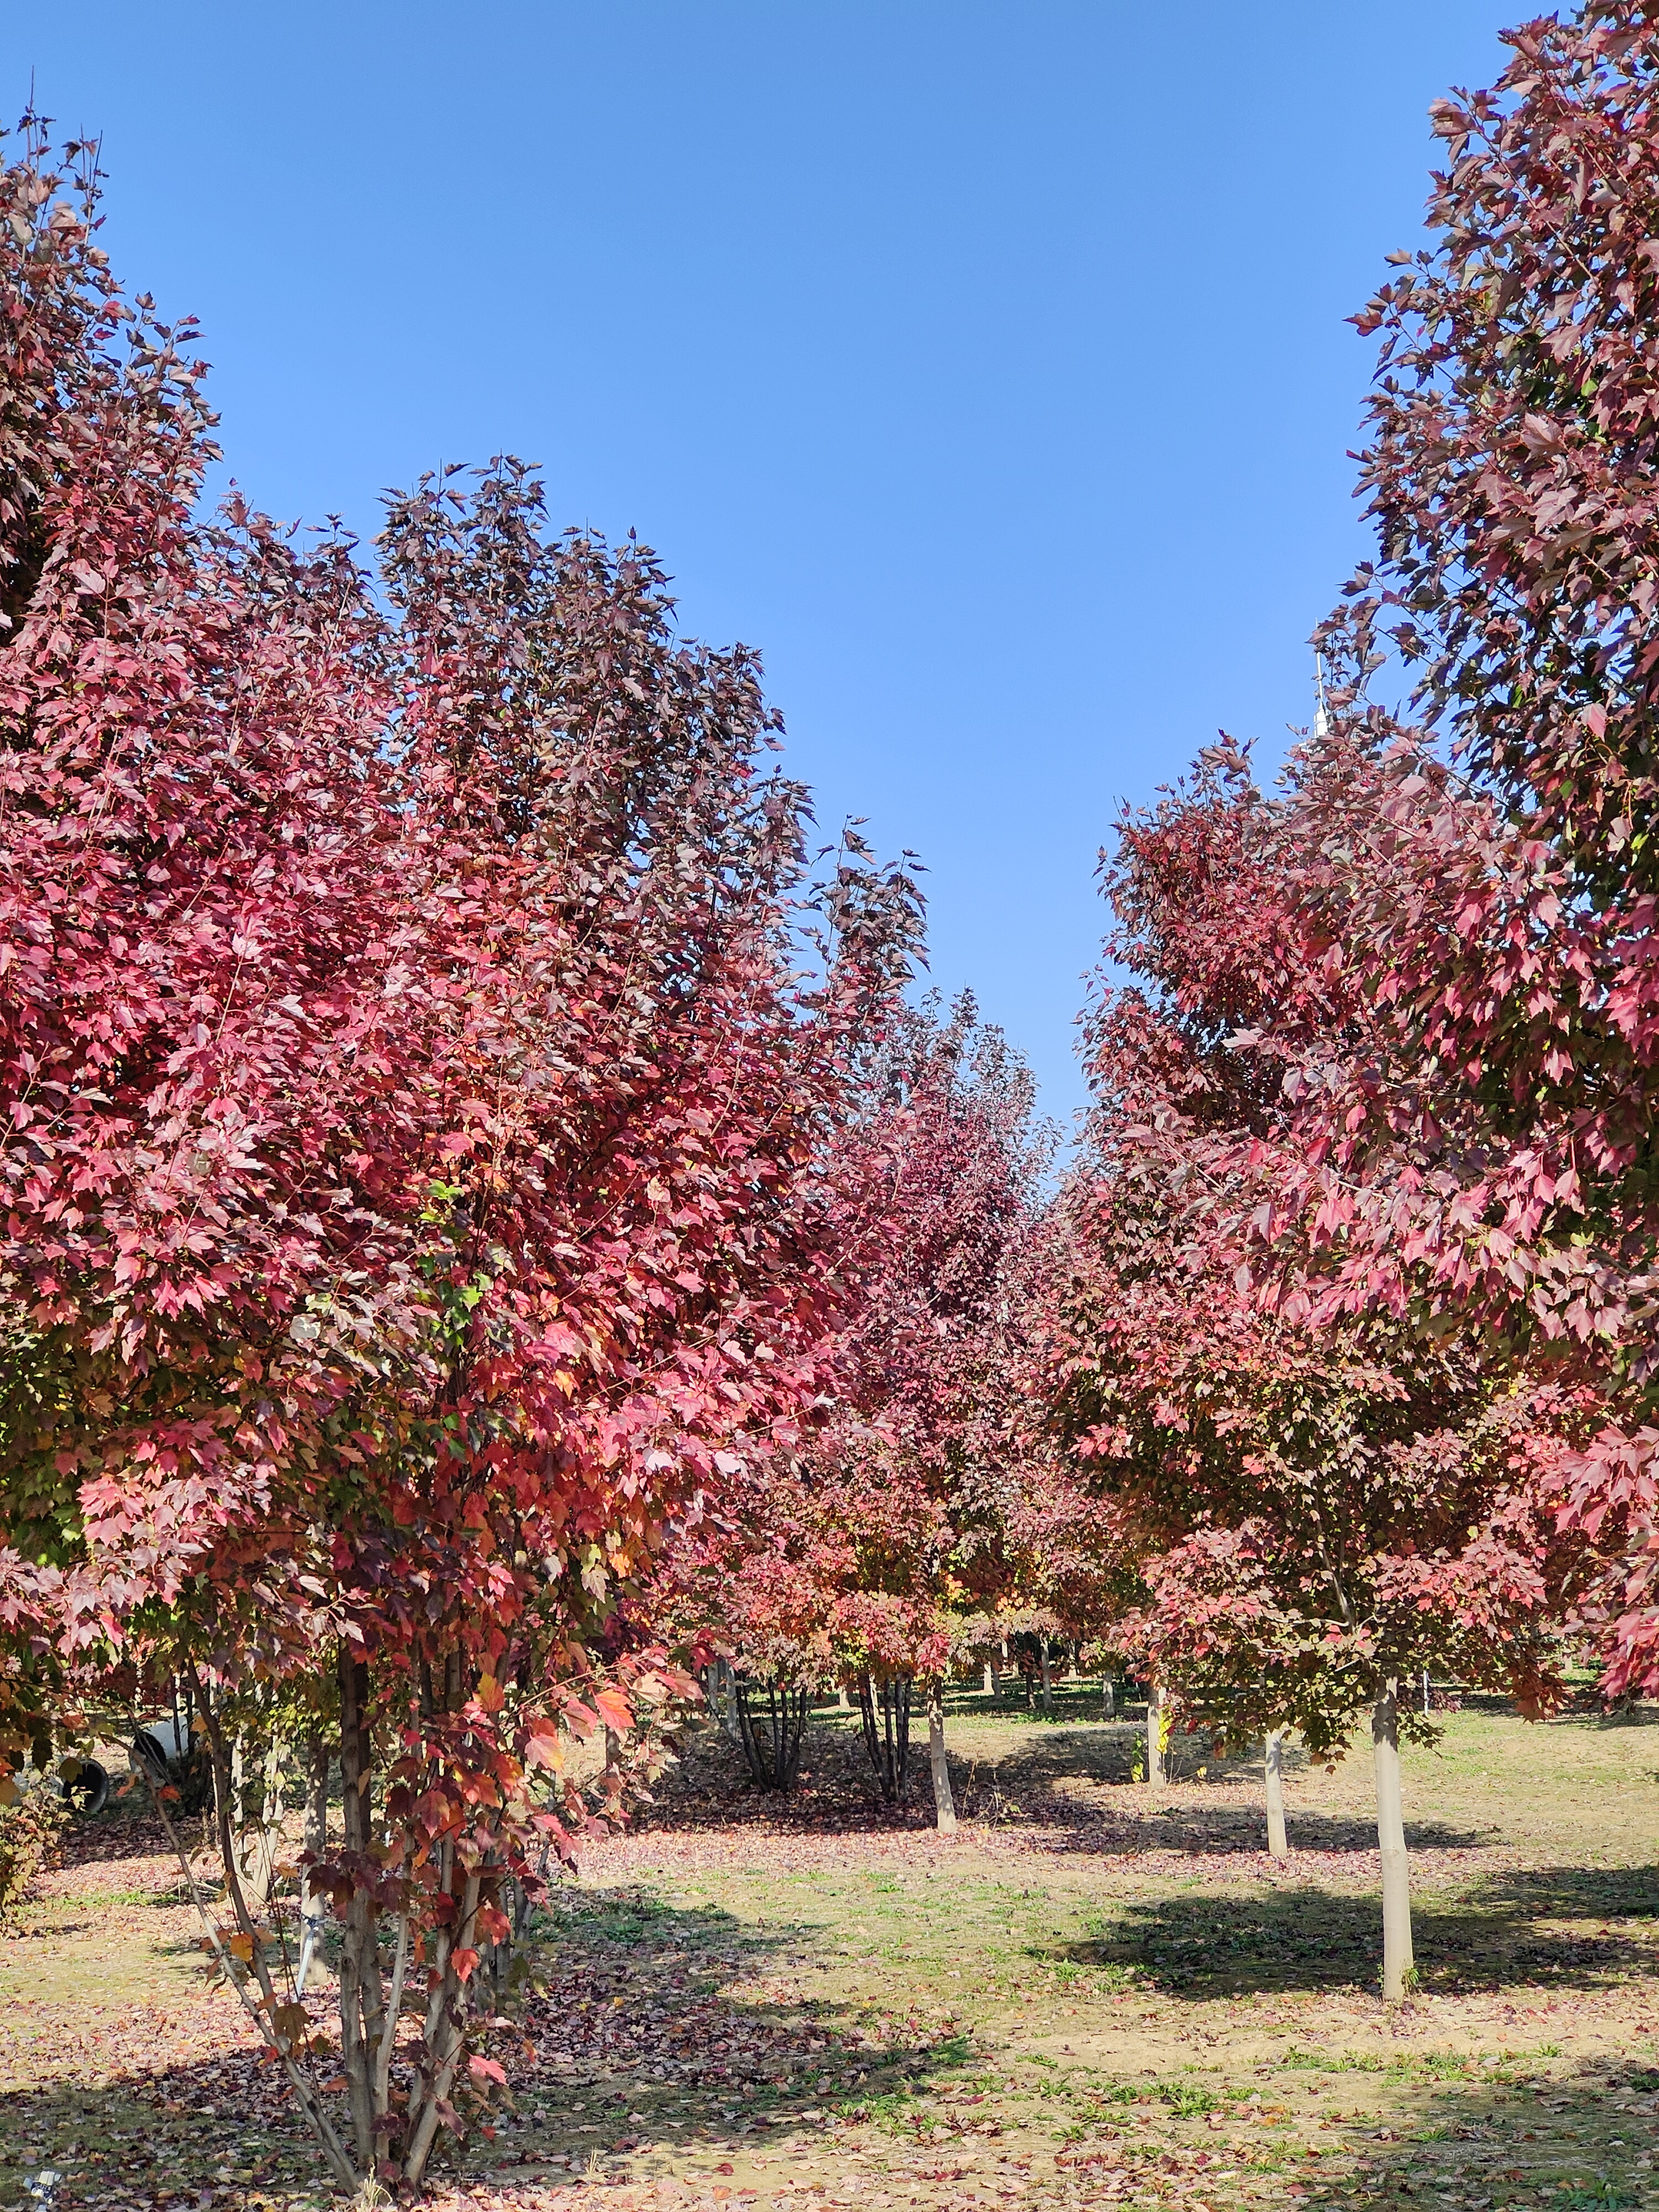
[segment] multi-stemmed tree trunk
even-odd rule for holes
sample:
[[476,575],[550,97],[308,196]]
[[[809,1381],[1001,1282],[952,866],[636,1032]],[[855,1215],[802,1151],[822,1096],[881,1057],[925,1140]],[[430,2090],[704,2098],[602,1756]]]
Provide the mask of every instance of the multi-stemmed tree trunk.
[[950,1777],[945,1739],[942,1680],[935,1676],[929,1682],[927,1703],[930,1763],[938,1832],[955,1834],[957,1824]]
[[763,1790],[782,1791],[793,1788],[797,1777],[806,1718],[811,1707],[812,1692],[774,1679],[760,1684],[738,1681],[736,1699],[742,1746],[752,1779]]
[[859,1679],[859,1696],[865,1743],[884,1803],[896,1806],[904,1802],[908,1775],[912,1682],[909,1677],[884,1678],[878,1681],[866,1674]]
[[1283,1787],[1283,1730],[1270,1730],[1264,1742],[1264,1773],[1268,1851],[1273,1857],[1282,1861],[1289,1856]]
[[[427,1999],[416,2035],[402,2053],[398,2045],[415,1934],[409,1847],[400,1861],[387,1865],[375,1792],[376,1747],[370,1707],[370,1669],[359,1652],[343,1645],[338,1662],[343,1827],[341,1864],[351,1884],[343,1923],[339,1973],[341,2051],[357,2166],[366,2175],[389,2171],[410,2188],[421,2186],[440,2127],[451,2119],[457,2076],[466,2055],[471,2004],[468,1988],[484,1928],[486,1870],[475,1852],[465,1858],[447,1834],[432,1854],[441,1905],[426,1937],[423,1975]],[[462,1702],[459,1654],[433,1669],[435,1695],[449,1712]],[[380,1938],[387,1923],[392,1939],[389,1979]],[[394,2082],[393,2066],[401,2059],[405,2079]],[[498,1933],[501,1915],[487,1916]]]
[[1387,2002],[1399,2002],[1405,1997],[1414,1977],[1409,1885],[1409,1864],[1403,1826],[1396,1682],[1391,1680],[1384,1685],[1374,1708],[1372,1724],[1376,1789],[1378,1840],[1382,1874],[1383,1929],[1382,1995]]
[[[231,1826],[238,1854],[238,1873],[251,1910],[259,1920],[268,1915],[283,1807],[283,1741],[273,1727],[262,1746],[258,1740],[258,1731],[239,1728],[231,1739],[229,1760]],[[250,1758],[256,1771],[250,1776]]]
[[[354,1887],[346,1917],[339,1969],[342,2066],[346,2078],[357,2158],[363,2170],[373,2173],[380,2146],[376,2140],[374,2090],[379,2052],[387,2032],[387,2003],[378,1938],[380,1914],[374,1893],[364,1883]],[[368,1863],[374,1842],[372,1733],[365,1709],[368,1694],[368,1663],[343,1646],[339,1663],[343,1856],[349,1866]]]
[[1045,1717],[1053,1718],[1052,1679],[1048,1639],[1045,1634],[1038,1638],[1039,1661],[1042,1708]]

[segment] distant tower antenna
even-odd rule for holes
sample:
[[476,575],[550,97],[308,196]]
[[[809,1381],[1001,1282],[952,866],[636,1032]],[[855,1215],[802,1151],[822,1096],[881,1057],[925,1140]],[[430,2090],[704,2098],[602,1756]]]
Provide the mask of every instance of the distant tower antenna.
[[1331,725],[1326,701],[1323,659],[1322,653],[1316,652],[1316,708],[1313,732],[1315,739],[1322,740],[1329,735]]

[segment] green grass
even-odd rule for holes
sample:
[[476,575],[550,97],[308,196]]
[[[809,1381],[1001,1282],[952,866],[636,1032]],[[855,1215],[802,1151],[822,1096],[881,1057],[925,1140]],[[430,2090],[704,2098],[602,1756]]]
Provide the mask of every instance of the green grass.
[[[1054,2212],[1102,2203],[1238,2212],[1265,2207],[1481,2211],[1659,2212],[1642,2154],[1655,2140],[1659,1884],[1652,1864],[1659,1741],[1650,1713],[1611,1724],[1578,1717],[1534,1729],[1489,1707],[1451,1717],[1441,1751],[1407,1756],[1419,2000],[1393,2014],[1377,1998],[1378,1911],[1365,1764],[1291,1774],[1291,1865],[1276,1870],[1261,1856],[1259,1775],[1181,1746],[1179,1783],[1158,1794],[1129,1782],[1135,1727],[1100,1723],[1098,1690],[1058,1686],[1054,1721],[965,1692],[951,1701],[952,1759],[988,1808],[951,1846],[862,1805],[857,1737],[840,1716],[815,1719],[807,1760],[816,1792],[778,1818],[742,1793],[724,1746],[703,1730],[648,1832],[556,1893],[536,1922],[537,1966],[549,1992],[500,2043],[514,2094],[460,2155],[473,2181],[672,2177],[764,2201],[785,2180],[798,2207],[816,2189],[940,2209],[970,2192]],[[113,1865],[42,1904],[33,1932],[0,1944],[0,1994],[30,2001],[29,2029],[0,2009],[14,2086],[0,2098],[0,2202],[21,2203],[23,2174],[67,2158],[80,2178],[165,2145],[155,2165],[181,2193],[229,2172],[232,2202],[310,2203],[317,2189],[299,2134],[277,2115],[240,2133],[194,2124],[201,2080],[158,2056],[148,2081],[89,2080],[72,2039],[103,2016],[112,1959],[152,1991],[169,1990],[177,1893],[121,1887]]]

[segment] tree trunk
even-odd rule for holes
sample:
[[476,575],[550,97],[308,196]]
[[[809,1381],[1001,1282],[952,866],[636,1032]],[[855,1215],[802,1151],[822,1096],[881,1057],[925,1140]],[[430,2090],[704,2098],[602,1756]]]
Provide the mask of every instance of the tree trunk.
[[[336,1863],[354,1886],[344,1918],[339,1976],[340,2067],[348,2094],[350,2149],[342,2141],[304,2065],[306,2008],[278,1988],[271,1975],[270,1945],[242,1888],[240,1840],[232,1825],[232,1752],[209,1705],[201,1707],[212,1754],[215,1817],[234,1936],[209,1914],[161,1792],[154,1801],[173,1839],[221,1971],[273,2045],[276,2057],[345,2190],[360,2192],[369,2179],[399,2183],[416,2192],[466,2058],[475,2006],[468,1969],[480,1961],[480,1907],[501,1899],[506,1867],[482,1832],[485,1815],[468,1834],[468,1862],[447,1835],[435,1853],[440,1895],[420,1960],[410,1899],[411,1856],[389,1863],[374,1804],[374,1750],[368,1662],[343,1644],[337,1650],[343,1837]],[[424,1980],[427,1993],[422,2031],[398,2050],[398,2027],[411,1968]],[[441,1698],[428,1697],[434,1710],[456,1712],[468,1693],[461,1654],[453,1650],[445,1663]],[[313,1807],[325,1801],[328,1762],[312,1737]],[[393,2081],[394,2061],[406,2069],[409,2086]],[[392,1938],[388,1959],[379,1948],[383,1927]],[[324,1834],[320,1811],[307,1838]],[[489,1942],[499,1927],[492,1910]]]
[[885,1803],[902,1806],[905,1800],[908,1771],[911,1680],[908,1676],[877,1681],[868,1674],[860,1678],[859,1687],[861,1717],[866,1748]]
[[[326,1856],[328,1790],[331,1759],[327,1739],[321,1730],[315,1730],[307,1740],[306,1764],[307,1787],[304,1833],[304,1851],[319,1861]],[[321,1945],[326,1911],[324,1893],[312,1887],[308,1875],[302,1875],[301,1890],[301,1953],[295,1977],[295,1997],[302,1996]]]
[[[345,1917],[339,1977],[343,2069],[345,2073],[357,2160],[362,2172],[373,2175],[378,2164],[374,2087],[374,2062],[385,2021],[385,1993],[379,1946],[379,1913],[368,1887],[355,1887]],[[343,1838],[344,1856],[355,1873],[367,1868],[373,1843],[370,1788],[373,1771],[372,1740],[368,1716],[368,1671],[367,1662],[342,1644],[339,1661]]]
[[434,1970],[431,1974],[424,2024],[425,2054],[419,2069],[419,2089],[410,2103],[410,2130],[402,2175],[410,2189],[418,2191],[466,2050],[467,1996],[454,1965],[454,1951],[472,1945],[482,1896],[482,1880],[478,1872],[465,1873],[456,1866],[453,1846],[446,1843],[440,1853],[443,1884],[455,1899],[454,1921],[436,1932]]
[[1048,1638],[1045,1636],[1039,1638],[1039,1654],[1042,1707],[1045,1717],[1053,1718],[1052,1682]]
[[937,1676],[929,1683],[927,1709],[930,1759],[937,1826],[939,1833],[955,1834],[957,1825],[949,1773],[942,1699],[942,1684]]
[[1382,1868],[1384,1948],[1382,1990],[1386,2002],[1401,2002],[1414,1973],[1409,1888],[1409,1865],[1403,1826],[1398,1727],[1397,1684],[1390,1680],[1377,1699],[1372,1717],[1376,1785],[1378,1841]]
[[792,1689],[787,1683],[774,1680],[760,1685],[745,1681],[738,1687],[738,1705],[742,1744],[752,1778],[764,1790],[786,1791],[794,1787],[805,1725],[811,1702],[811,1691]]
[[[337,2132],[307,2070],[297,2061],[291,2026],[283,2022],[283,1993],[273,1978],[265,1934],[251,1911],[242,1888],[231,1814],[231,1753],[205,1697],[199,1706],[210,1753],[214,1788],[208,1815],[215,1828],[228,1905],[235,1923],[234,1937],[218,1912],[210,1912],[190,1855],[167,1805],[170,1791],[146,1765],[141,1769],[150,1784],[152,1804],[164,1827],[203,1924],[207,1943],[228,1987],[234,1992],[263,2038],[275,2037],[272,2053],[322,2145],[330,2166],[346,2190],[356,2191],[364,2179]],[[240,1939],[234,1949],[228,1948],[226,1938]],[[258,1985],[257,2000],[249,1984]]]
[[269,1913],[281,1836],[284,1793],[283,1744],[274,1734],[265,1757],[259,1850],[258,1875],[262,1912]]
[[1148,1688],[1146,1761],[1148,1785],[1152,1787],[1163,1787],[1166,1780],[1164,1700],[1161,1686],[1152,1683]]
[[1266,1790],[1268,1848],[1271,1856],[1282,1861],[1289,1856],[1284,1803],[1282,1761],[1283,1732],[1276,1729],[1267,1735],[1264,1747],[1264,1771]]
[[1103,1678],[1102,1690],[1103,1718],[1109,1723],[1115,1719],[1115,1684],[1111,1676],[1108,1674]]
[[836,1697],[838,1709],[843,1711],[851,1711],[851,1701],[846,1685],[842,1683],[837,1686]]
[[738,1710],[735,1673],[730,1662],[724,1659],[715,1659],[708,1669],[705,1683],[705,1692],[710,1709],[725,1735],[738,1747],[742,1748],[742,1735]]
[[983,1666],[983,1692],[988,1696],[994,1697],[996,1692],[994,1668],[988,1660]]

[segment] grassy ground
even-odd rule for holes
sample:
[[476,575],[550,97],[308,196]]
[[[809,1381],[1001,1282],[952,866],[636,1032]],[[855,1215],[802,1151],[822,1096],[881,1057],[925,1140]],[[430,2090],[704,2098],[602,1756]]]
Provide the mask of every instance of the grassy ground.
[[[1278,1869],[1262,1854],[1260,1775],[1183,1752],[1178,1780],[1158,1792],[1131,1781],[1133,1729],[1101,1724],[1098,1695],[1062,1692],[1053,1723],[963,1694],[951,1717],[953,1764],[972,1817],[953,1842],[870,1804],[850,1716],[818,1717],[799,1801],[780,1807],[744,1789],[716,1731],[702,1729],[650,1826],[600,1851],[539,1923],[538,1991],[499,2039],[514,2093],[444,2180],[450,2202],[540,2206],[605,2187],[607,2203],[874,2206],[1183,2204],[1213,2212],[1249,2203],[1415,2208],[1659,2207],[1651,2167],[1659,2078],[1659,1877],[1654,1838],[1659,1712],[1530,1726],[1498,1710],[1452,1715],[1439,1752],[1407,1755],[1420,1992],[1397,2013],[1379,2003],[1377,1876],[1365,1759],[1289,1777],[1292,1863]],[[191,1978],[193,1930],[177,1879],[137,1825],[87,1843],[0,1946],[0,2197],[13,2202],[44,2163],[63,2172],[58,2206],[323,2203],[303,2140],[227,2008]]]

